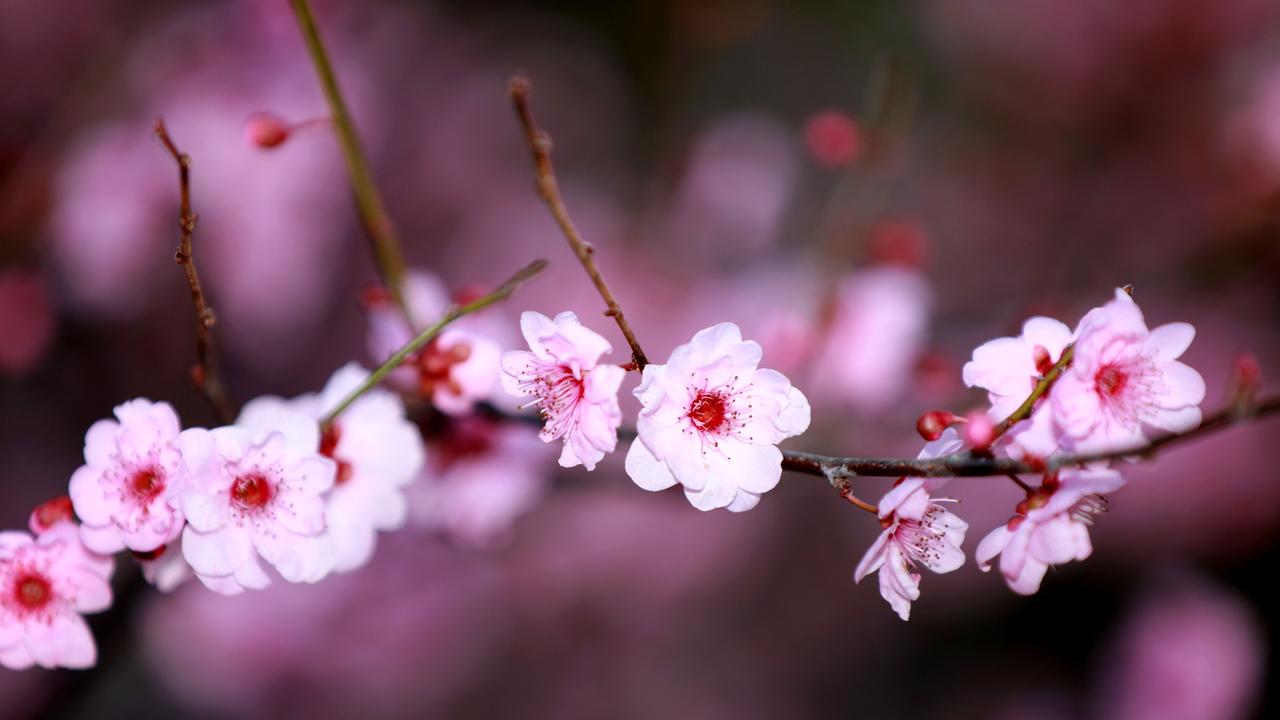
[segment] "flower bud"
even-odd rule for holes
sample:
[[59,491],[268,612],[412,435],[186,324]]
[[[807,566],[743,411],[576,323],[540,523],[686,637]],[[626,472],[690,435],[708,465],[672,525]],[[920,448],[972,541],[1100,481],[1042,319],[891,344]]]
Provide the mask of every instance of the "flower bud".
[[995,426],[991,419],[983,412],[976,412],[968,414],[963,431],[964,442],[972,449],[987,449],[995,439]]
[[72,501],[68,496],[61,496],[45,502],[35,508],[29,518],[29,529],[37,536],[45,532],[55,525],[65,520],[72,520],[74,516]]
[[961,421],[961,419],[952,413],[942,410],[927,411],[918,418],[916,428],[921,437],[927,441],[936,441],[949,426]]
[[1242,354],[1236,358],[1233,364],[1230,386],[1232,399],[1235,404],[1242,407],[1252,404],[1261,388],[1263,381],[1261,367],[1256,357],[1250,354]]
[[847,165],[854,161],[860,153],[862,144],[861,133],[857,124],[850,116],[840,110],[826,110],[814,114],[806,121],[804,132],[806,144],[814,160],[825,167],[834,168]]
[[247,120],[245,126],[245,136],[250,145],[263,149],[273,149],[284,143],[288,139],[291,127],[281,119],[268,113],[257,113]]

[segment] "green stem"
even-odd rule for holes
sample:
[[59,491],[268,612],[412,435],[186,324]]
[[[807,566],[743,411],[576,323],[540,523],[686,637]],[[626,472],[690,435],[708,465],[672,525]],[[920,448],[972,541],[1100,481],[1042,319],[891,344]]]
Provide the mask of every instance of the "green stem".
[[291,0],[291,4],[328,105],[364,229],[369,236],[378,270],[394,301],[408,317],[409,313],[403,299],[402,288],[405,266],[396,232],[386,212],[337,80],[328,54],[320,36],[308,0]]
[[548,262],[544,260],[536,260],[515,274],[495,290],[465,305],[450,307],[439,320],[424,330],[381,365],[359,386],[353,390],[331,411],[322,420],[322,429],[330,426],[338,416],[360,397],[378,384],[409,357],[420,350],[440,333],[444,328],[457,319],[508,298],[526,281],[543,270]]
[[1029,417],[1039,399],[1047,393],[1054,383],[1071,363],[1074,351],[1073,345],[1068,345],[1063,351],[1059,359],[1041,379],[1022,405],[996,427],[994,437],[998,438],[1018,422]]

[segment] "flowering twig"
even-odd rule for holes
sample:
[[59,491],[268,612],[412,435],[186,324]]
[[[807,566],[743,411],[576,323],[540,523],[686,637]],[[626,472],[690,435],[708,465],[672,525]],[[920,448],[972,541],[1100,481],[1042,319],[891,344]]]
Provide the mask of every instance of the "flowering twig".
[[545,269],[547,261],[539,259],[523,268],[492,292],[464,305],[452,305],[442,317],[415,337],[380,366],[360,385],[354,389],[332,410],[322,419],[322,426],[327,427],[360,396],[374,387],[412,355],[420,350],[452,322],[466,315],[508,298],[526,281]]
[[179,151],[168,134],[162,119],[157,119],[153,132],[176,162],[179,171],[180,205],[179,217],[180,239],[174,260],[184,269],[196,315],[196,363],[191,370],[192,381],[203,393],[221,424],[229,424],[235,419],[235,410],[227,395],[216,370],[216,361],[213,350],[213,328],[216,323],[216,318],[204,295],[198,274],[192,248],[192,240],[197,219],[191,208],[190,193],[190,157]]
[[379,273],[393,300],[413,325],[401,291],[405,268],[396,231],[386,212],[337,80],[327,52],[320,36],[307,0],[291,0],[291,5],[302,33],[331,113],[333,123],[355,197],[362,223],[371,243]]
[[1063,350],[1059,359],[1041,378],[1025,401],[1008,417],[998,424],[994,431],[993,440],[1001,436],[1014,425],[1030,416],[1037,403],[1051,388],[1054,383],[1066,368],[1070,366],[1074,353],[1074,345],[1067,345]]
[[551,212],[574,253],[607,305],[606,315],[613,317],[630,347],[635,369],[642,370],[648,361],[616,298],[597,267],[593,257],[593,247],[583,239],[571,219],[560,193],[551,158],[552,143],[550,137],[538,127],[532,114],[529,98],[531,84],[527,78],[517,76],[510,81],[509,91],[517,115],[523,128],[535,163],[537,192]]
[[784,451],[783,469],[831,479],[837,474],[883,477],[983,477],[1013,474],[1035,474],[1060,468],[1135,456],[1150,459],[1160,449],[1219,431],[1237,423],[1280,413],[1280,394],[1259,400],[1251,414],[1242,415],[1231,405],[1205,418],[1199,426],[1186,432],[1161,435],[1139,446],[1086,454],[1062,453],[1040,461],[1016,460],[1009,458],[997,458],[969,452],[956,453],[936,458],[915,459],[836,457],[797,451]]

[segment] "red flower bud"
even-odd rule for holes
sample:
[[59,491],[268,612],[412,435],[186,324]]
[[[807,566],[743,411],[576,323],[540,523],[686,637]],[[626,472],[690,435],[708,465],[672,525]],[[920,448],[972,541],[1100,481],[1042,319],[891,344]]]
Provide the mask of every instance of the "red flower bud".
[[927,441],[936,441],[949,426],[961,421],[956,415],[944,410],[934,410],[922,414],[918,419],[916,428],[921,437]]
[[252,145],[262,149],[272,149],[278,147],[288,139],[291,129],[289,125],[276,116],[266,113],[259,113],[250,117],[245,123],[245,138]]
[[804,132],[806,144],[815,161],[826,167],[834,168],[846,165],[854,161],[860,153],[862,142],[859,127],[850,116],[840,110],[827,110],[813,114],[806,122]]
[[65,520],[72,520],[74,516],[72,501],[68,496],[61,496],[41,504],[34,509],[29,519],[29,527],[34,534],[39,535],[48,530],[56,524]]

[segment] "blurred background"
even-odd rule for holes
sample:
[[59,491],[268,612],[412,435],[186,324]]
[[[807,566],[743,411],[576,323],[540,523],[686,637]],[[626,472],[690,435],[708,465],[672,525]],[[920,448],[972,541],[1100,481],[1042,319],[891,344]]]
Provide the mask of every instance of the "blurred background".
[[[1206,377],[1209,410],[1222,404],[1234,358],[1252,352],[1268,379],[1280,374],[1280,8],[1267,0],[926,0],[919,2],[669,0],[647,3],[316,1],[316,12],[410,261],[461,295],[496,283],[536,256],[553,266],[485,321],[506,348],[516,347],[518,312],[574,310],[619,348],[624,346],[532,188],[531,165],[505,91],[512,72],[531,76],[538,119],[552,135],[566,201],[654,360],[714,321],[735,320],[815,403],[813,428],[785,446],[838,454],[915,455],[914,419],[925,409],[979,409],[985,398],[961,386],[960,369],[974,347],[1039,312],[1073,322],[1129,282],[1152,325],[1190,320],[1199,336],[1184,359]],[[896,619],[871,582],[855,587],[851,571],[880,528],[815,478],[790,475],[748,514],[698,513],[677,493],[646,494],[625,478],[619,452],[593,474],[556,468],[554,454],[520,427],[459,461],[461,441],[435,440],[409,529],[382,538],[373,564],[354,574],[227,599],[192,583],[167,596],[137,585],[134,564],[122,557],[118,608],[94,619],[102,660],[92,673],[0,671],[0,717],[541,717],[1236,718],[1280,716],[1275,625],[1280,616],[1280,490],[1272,422],[1228,431],[1124,470],[1130,481],[1094,530],[1095,557],[1056,569],[1033,598],[1019,598],[971,564],[947,576],[926,575],[910,624]],[[365,291],[376,278],[330,130],[322,97],[284,1],[0,0],[0,527],[21,528],[34,504],[64,492],[89,424],[135,395],[173,402],[188,427],[214,422],[187,375],[195,354],[192,312],[176,265],[177,173],[150,130],[157,115],[192,159],[197,254],[215,311],[224,376],[235,399],[314,391],[348,359],[367,362]],[[1009,482],[953,481],[972,547],[1021,497]],[[302,125],[269,152],[246,141],[245,121],[262,111]],[[454,515],[441,518],[441,487],[487,487],[453,494]],[[874,500],[888,483],[864,479],[854,488]],[[624,386],[623,411],[634,417],[634,377]]]

